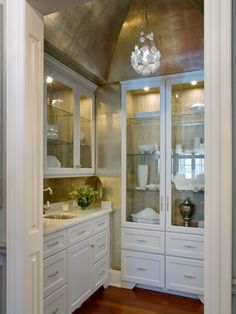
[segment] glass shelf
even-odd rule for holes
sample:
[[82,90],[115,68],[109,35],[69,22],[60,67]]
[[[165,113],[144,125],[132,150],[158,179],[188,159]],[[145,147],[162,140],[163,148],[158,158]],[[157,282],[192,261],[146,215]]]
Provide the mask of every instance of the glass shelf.
[[59,117],[73,117],[74,114],[65,110],[54,107],[50,105],[48,105],[48,110],[50,110],[55,113],[56,116]]
[[180,154],[178,153],[172,153],[172,157],[175,158],[193,158],[191,157],[196,158],[203,158],[206,156],[202,153],[194,152],[184,152]]
[[156,152],[151,152],[149,153],[129,153],[128,152],[127,157],[133,157],[138,156],[143,157],[141,156],[146,157],[151,157],[160,158],[160,154]]
[[64,141],[66,140],[54,139],[47,139],[47,143],[51,145],[72,145],[73,143],[74,142]]
[[129,117],[127,118],[127,122],[134,123],[142,123],[151,122],[155,122],[160,120],[160,116],[156,117],[141,117],[143,118],[137,117]]
[[204,114],[196,113],[180,113],[176,114],[173,114],[172,117],[172,126],[203,126],[204,124]]

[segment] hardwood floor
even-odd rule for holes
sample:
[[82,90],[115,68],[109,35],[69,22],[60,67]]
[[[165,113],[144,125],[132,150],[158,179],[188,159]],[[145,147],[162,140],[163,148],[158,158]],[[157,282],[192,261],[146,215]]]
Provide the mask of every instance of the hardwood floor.
[[138,314],[203,314],[204,312],[203,306],[199,300],[175,296],[171,295],[137,288],[130,290],[112,287],[108,287],[105,291],[102,287],[92,296],[77,310],[73,314]]

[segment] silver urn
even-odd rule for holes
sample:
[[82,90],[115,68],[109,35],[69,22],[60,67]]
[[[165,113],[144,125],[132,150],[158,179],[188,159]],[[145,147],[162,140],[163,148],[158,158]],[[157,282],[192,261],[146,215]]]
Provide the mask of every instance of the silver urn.
[[180,213],[182,217],[184,222],[184,226],[187,227],[189,226],[191,220],[192,214],[193,216],[195,206],[194,205],[191,200],[190,197],[187,197],[179,206]]

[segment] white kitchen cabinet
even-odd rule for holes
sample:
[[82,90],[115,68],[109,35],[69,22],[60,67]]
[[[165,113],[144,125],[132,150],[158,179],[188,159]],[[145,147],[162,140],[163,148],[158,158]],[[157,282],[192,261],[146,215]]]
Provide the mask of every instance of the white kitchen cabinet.
[[68,295],[69,313],[71,313],[78,308],[79,308],[82,303],[91,295],[92,291],[92,264],[93,266],[92,257],[92,238],[83,241],[73,246],[68,249]]
[[[204,84],[202,71],[176,75],[148,78],[130,81],[122,82],[122,278],[125,286],[128,281],[131,285],[142,284],[179,291],[199,294],[203,293],[203,281],[199,279],[203,274],[203,266],[192,282],[192,288],[188,289],[180,282],[179,286],[171,283],[171,276],[170,269],[174,267],[166,262],[177,257],[179,265],[183,261],[183,270],[187,266],[186,259],[196,271],[195,262],[201,264],[203,259],[204,205]],[[153,273],[153,278],[149,277],[151,268]],[[161,260],[158,267],[153,265]],[[145,256],[147,265],[143,266]],[[175,276],[175,282],[179,278]],[[191,278],[183,277],[187,280]]]
[[94,127],[95,115],[94,92],[97,86],[92,83],[70,69],[49,56],[45,56],[45,91],[44,142],[44,173],[45,177],[61,177],[81,175],[88,175],[94,173]]
[[87,219],[84,221],[76,223],[74,225],[58,231],[50,233],[44,236],[44,313],[50,313],[70,314],[74,311],[94,292],[103,285],[106,287],[109,281],[110,263],[110,223],[109,214],[103,214],[95,218]]

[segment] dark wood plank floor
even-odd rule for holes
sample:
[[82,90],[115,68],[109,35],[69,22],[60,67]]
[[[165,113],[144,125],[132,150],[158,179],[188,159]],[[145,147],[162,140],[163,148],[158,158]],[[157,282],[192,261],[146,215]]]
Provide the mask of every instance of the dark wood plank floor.
[[113,287],[108,287],[105,291],[102,287],[92,296],[77,310],[73,314],[138,314],[203,314],[204,312],[203,306],[199,300],[175,296],[168,294],[162,293],[136,288],[132,290],[122,289]]

